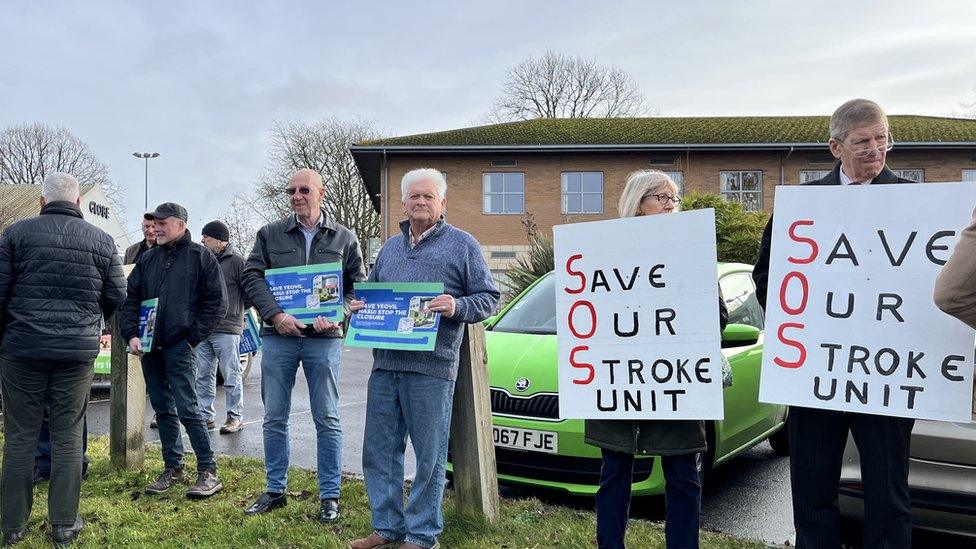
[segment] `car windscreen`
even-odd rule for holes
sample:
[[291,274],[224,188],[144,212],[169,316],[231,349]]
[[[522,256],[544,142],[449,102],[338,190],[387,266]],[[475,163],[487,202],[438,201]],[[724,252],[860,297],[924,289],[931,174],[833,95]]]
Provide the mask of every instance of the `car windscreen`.
[[521,295],[492,328],[493,331],[536,334],[556,334],[555,283],[555,277],[548,273],[543,280]]

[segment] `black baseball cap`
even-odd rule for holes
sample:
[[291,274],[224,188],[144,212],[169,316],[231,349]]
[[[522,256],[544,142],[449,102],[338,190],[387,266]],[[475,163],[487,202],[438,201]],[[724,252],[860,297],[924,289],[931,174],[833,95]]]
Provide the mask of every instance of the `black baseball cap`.
[[144,219],[149,220],[161,220],[171,217],[175,217],[184,221],[184,222],[188,221],[188,217],[187,210],[178,204],[170,202],[165,202],[156,207],[155,211],[144,214]]

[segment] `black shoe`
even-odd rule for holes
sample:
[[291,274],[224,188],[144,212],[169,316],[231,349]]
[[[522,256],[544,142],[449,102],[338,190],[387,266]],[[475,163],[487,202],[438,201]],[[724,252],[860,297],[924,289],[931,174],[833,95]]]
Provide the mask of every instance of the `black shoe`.
[[268,512],[277,508],[284,507],[287,503],[286,495],[283,493],[278,494],[276,493],[265,492],[250,506],[244,511],[245,515],[255,515]]
[[319,518],[320,522],[328,524],[329,523],[333,523],[339,520],[340,516],[338,501],[337,499],[322,499],[320,507]]
[[33,486],[37,486],[37,485],[47,481],[50,479],[50,472],[44,472],[40,470],[35,468],[33,472]]
[[61,547],[69,545],[74,542],[80,532],[84,528],[84,523],[79,515],[73,525],[68,526],[62,525],[54,525],[52,528],[52,539],[56,547]]
[[13,545],[21,542],[25,537],[27,533],[26,527],[19,531],[11,532],[7,532],[3,533],[2,541],[3,545]]

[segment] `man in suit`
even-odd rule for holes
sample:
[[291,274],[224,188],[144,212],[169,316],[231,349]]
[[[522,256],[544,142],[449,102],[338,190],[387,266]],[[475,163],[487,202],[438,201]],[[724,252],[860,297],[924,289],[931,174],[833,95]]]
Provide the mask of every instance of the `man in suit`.
[[[914,420],[903,418],[798,407],[794,406],[789,411],[789,431],[791,482],[797,548],[840,548],[840,515],[837,502],[838,488],[843,453],[849,432],[853,434],[861,459],[865,506],[864,547],[907,548],[911,546],[911,507],[908,483],[910,437]],[[852,185],[913,183],[896,175],[885,166],[886,154],[893,146],[886,115],[877,103],[864,99],[853,99],[840,106],[830,118],[828,147],[838,162],[826,177],[806,184],[813,185]],[[769,266],[772,217],[763,232],[759,255],[753,274],[760,303],[765,308]]]

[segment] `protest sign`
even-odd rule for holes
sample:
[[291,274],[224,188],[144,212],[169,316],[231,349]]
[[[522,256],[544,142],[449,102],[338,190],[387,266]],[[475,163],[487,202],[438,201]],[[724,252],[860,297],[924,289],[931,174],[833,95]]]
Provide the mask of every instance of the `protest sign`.
[[759,397],[762,402],[903,417],[970,422],[974,343],[973,331],[933,305],[934,280],[948,258],[962,228],[969,223],[976,198],[976,185],[954,184],[778,187],[776,194],[768,282],[765,343]]
[[613,419],[723,419],[723,402],[714,211],[710,209],[679,213],[554,226],[559,395],[560,418]]
[[239,355],[254,353],[264,347],[260,337],[260,329],[250,309],[245,311],[244,316],[244,323],[239,346]]
[[151,352],[154,339],[156,324],[158,305],[158,297],[152,299],[141,301],[139,312],[139,329],[141,349],[145,353]]
[[444,293],[444,283],[355,283],[356,298],[365,301],[365,307],[350,318],[349,330],[345,342],[346,346],[405,350],[430,351],[434,349],[441,315],[429,310],[427,304],[435,297]]
[[342,272],[342,264],[338,262],[272,269],[265,270],[265,282],[279,305],[284,311],[297,319],[310,325],[318,315],[332,322],[339,322],[344,318]]

